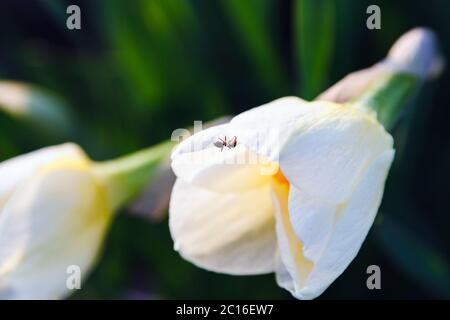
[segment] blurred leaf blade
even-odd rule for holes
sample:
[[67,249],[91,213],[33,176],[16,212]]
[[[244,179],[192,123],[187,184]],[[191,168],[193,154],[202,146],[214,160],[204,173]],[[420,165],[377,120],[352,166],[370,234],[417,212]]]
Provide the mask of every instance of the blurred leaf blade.
[[299,92],[303,98],[311,99],[325,89],[326,82],[330,71],[335,35],[335,2],[328,0],[295,0],[294,5],[294,28],[296,65],[298,69],[298,73],[301,83]]
[[[150,102],[157,103],[161,100],[166,93],[166,85],[162,67],[157,55],[154,50],[150,50],[151,44],[157,45],[147,32],[142,23],[141,1],[137,1],[130,5],[126,5],[121,1],[111,0],[105,8],[108,25],[106,32],[114,50],[113,54],[117,62],[119,68],[125,78],[129,91],[134,93],[131,97],[136,100],[137,105],[144,105]],[[134,15],[137,18],[130,20],[123,19],[124,15]],[[147,41],[140,41],[144,37]]]
[[248,54],[264,83],[264,87],[275,94],[283,92],[287,87],[288,82],[283,70],[283,66],[281,62],[281,58],[278,53],[274,41],[274,34],[270,27],[271,21],[272,8],[276,3],[270,0],[249,0],[245,1],[239,0],[222,0],[223,6],[230,20],[241,39],[242,44]]

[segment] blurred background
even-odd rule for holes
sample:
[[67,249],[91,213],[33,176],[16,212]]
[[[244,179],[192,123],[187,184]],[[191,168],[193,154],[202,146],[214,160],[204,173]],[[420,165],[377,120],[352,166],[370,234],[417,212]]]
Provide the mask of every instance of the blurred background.
[[[132,0],[59,1],[51,0],[1,0],[0,5],[0,80],[20,81],[0,92],[0,161],[48,145],[70,140],[79,143],[94,160],[113,158],[168,139],[174,129],[192,126],[194,120],[210,121],[224,115],[235,114],[282,96],[293,95],[311,99],[350,72],[370,66],[383,58],[394,41],[404,32],[416,26],[429,26],[437,33],[445,57],[450,58],[450,2],[445,0],[395,1],[307,0]],[[448,70],[441,77],[424,88],[407,115],[393,132],[397,153],[389,178],[381,210],[357,258],[319,299],[450,298],[450,78]],[[97,265],[83,285],[71,298],[79,299],[228,298],[256,298],[291,299],[290,295],[275,284],[274,275],[239,277],[216,274],[199,269],[184,260],[173,250],[165,213],[157,218],[140,217],[123,210],[112,225]],[[11,109],[1,96],[19,87],[31,93],[27,103],[34,106],[32,114]],[[373,263],[381,267],[381,290],[369,291],[366,286],[366,268]],[[381,7],[381,30],[368,30],[366,9],[371,3]],[[68,30],[66,9],[72,3],[81,7],[81,30]]]

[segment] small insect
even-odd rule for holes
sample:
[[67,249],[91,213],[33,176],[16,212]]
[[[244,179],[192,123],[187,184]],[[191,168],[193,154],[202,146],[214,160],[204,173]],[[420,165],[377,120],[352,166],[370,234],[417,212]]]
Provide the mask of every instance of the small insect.
[[216,147],[221,149],[221,151],[222,151],[224,147],[228,147],[229,149],[234,148],[236,147],[237,143],[237,138],[235,135],[232,140],[227,142],[227,139],[225,135],[224,139],[219,138],[218,137],[219,141],[216,141],[214,144]]

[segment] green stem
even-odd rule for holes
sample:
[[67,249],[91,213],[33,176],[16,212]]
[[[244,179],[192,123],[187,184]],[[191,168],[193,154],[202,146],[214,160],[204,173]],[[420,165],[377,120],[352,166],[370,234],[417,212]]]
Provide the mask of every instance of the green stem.
[[114,160],[102,162],[98,162],[93,165],[93,169],[98,178],[103,182],[106,187],[107,198],[113,211],[137,195],[147,185],[161,163],[168,158],[175,143],[168,141]]
[[389,131],[392,130],[399,116],[403,111],[405,107],[413,96],[422,81],[417,76],[407,73],[393,72],[384,75],[377,79],[369,86],[367,90],[350,102],[355,106],[370,112],[371,111],[375,113],[379,122]]

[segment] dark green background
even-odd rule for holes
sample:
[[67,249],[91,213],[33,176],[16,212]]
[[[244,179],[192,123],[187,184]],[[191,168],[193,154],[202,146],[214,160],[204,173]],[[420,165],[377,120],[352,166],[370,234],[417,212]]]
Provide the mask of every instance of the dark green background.
[[[77,118],[77,128],[66,135],[49,134],[0,113],[0,158],[4,159],[50,144],[71,140],[77,142],[96,160],[109,159],[167,139],[175,128],[191,126],[194,120],[208,121],[226,114],[234,114],[282,96],[295,95],[310,99],[350,72],[369,66],[383,58],[394,41],[404,32],[415,26],[428,26],[435,30],[441,43],[444,56],[450,57],[450,0],[402,1],[311,0],[297,1],[254,0],[134,0],[130,1],[108,0],[74,1],[38,0],[2,0],[0,4],[0,78],[34,83],[59,95]],[[440,79],[426,86],[414,106],[394,132],[397,154],[387,185],[381,211],[359,254],[349,267],[320,298],[328,299],[365,298],[450,298],[450,83],[449,72],[444,72]],[[201,270],[184,261],[173,250],[166,219],[159,223],[128,215],[125,209],[116,219],[108,236],[100,262],[74,298],[291,298],[288,293],[277,287],[273,275],[246,277],[219,275]],[[82,13],[82,31],[69,31],[66,27],[66,7],[73,3],[80,5]],[[366,287],[366,267],[372,264],[380,265],[382,275],[382,290],[369,291]],[[382,30],[366,29],[366,7],[374,3],[381,7]]]

